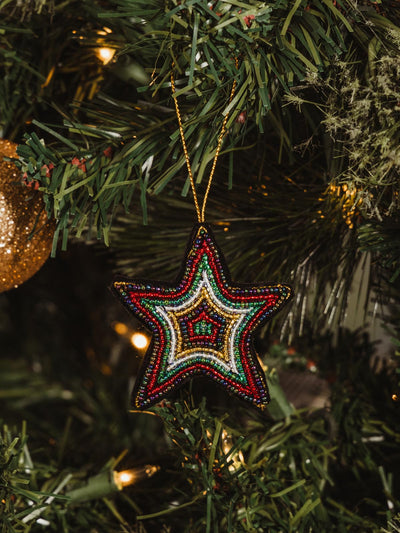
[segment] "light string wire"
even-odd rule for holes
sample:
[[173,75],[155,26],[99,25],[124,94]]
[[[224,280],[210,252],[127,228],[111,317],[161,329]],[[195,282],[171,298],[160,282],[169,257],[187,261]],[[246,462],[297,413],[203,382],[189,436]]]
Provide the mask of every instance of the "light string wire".
[[[201,209],[199,203],[194,180],[184,133],[181,115],[178,103],[178,99],[175,95],[175,82],[173,72],[171,70],[171,88],[174,101],[181,139],[188,171],[195,206],[199,224],[205,222],[205,210],[217,162],[220,152],[224,135],[226,131],[226,126],[229,115],[229,112],[225,115],[217,142],[217,146],[206,188]],[[231,103],[236,89],[237,81],[234,79],[229,99],[229,104]],[[238,61],[236,57],[235,60],[236,68],[238,68]]]

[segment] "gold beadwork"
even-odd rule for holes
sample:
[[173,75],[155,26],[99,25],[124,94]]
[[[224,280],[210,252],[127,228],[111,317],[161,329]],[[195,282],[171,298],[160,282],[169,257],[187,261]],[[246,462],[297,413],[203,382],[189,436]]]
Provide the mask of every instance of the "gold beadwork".
[[229,313],[214,303],[205,287],[203,287],[199,296],[188,308],[180,311],[168,311],[168,315],[174,324],[174,328],[177,332],[177,346],[175,358],[178,359],[185,357],[191,354],[200,352],[198,348],[185,349],[180,326],[178,319],[186,316],[189,314],[201,305],[203,301],[207,301],[207,306],[219,315],[226,319],[228,323],[226,333],[224,336],[224,347],[222,351],[219,351],[214,349],[201,347],[201,351],[206,354],[212,354],[222,361],[229,361],[229,348],[228,346],[231,335],[231,331],[241,316],[239,313],[229,312]]

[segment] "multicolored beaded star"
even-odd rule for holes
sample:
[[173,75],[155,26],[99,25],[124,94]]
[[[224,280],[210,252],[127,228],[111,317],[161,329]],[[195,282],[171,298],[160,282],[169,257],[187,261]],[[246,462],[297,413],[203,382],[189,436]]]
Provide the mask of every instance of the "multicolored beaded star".
[[115,280],[113,286],[123,303],[152,333],[152,339],[133,391],[133,405],[139,409],[147,408],[164,398],[170,391],[179,387],[188,379],[198,375],[207,376],[221,385],[228,391],[261,408],[270,401],[264,374],[259,364],[253,344],[253,333],[263,322],[277,312],[291,296],[291,287],[281,284],[266,284],[258,285],[232,284],[228,270],[207,224],[201,223],[195,226],[181,271],[175,284],[146,281]]

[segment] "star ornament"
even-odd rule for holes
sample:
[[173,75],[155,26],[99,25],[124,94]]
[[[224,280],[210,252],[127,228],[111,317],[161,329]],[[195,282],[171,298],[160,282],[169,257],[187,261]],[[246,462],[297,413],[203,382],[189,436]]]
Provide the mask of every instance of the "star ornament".
[[134,387],[133,404],[135,408],[144,409],[160,401],[171,391],[178,388],[187,380],[195,376],[209,377],[230,392],[262,409],[270,400],[264,373],[261,368],[253,344],[254,333],[264,322],[275,314],[291,297],[292,289],[285,284],[236,284],[232,282],[223,257],[208,226],[202,223],[195,226],[179,276],[174,284],[146,280],[136,281],[125,279],[116,279],[112,286],[126,308],[136,316],[152,334],[152,339]]

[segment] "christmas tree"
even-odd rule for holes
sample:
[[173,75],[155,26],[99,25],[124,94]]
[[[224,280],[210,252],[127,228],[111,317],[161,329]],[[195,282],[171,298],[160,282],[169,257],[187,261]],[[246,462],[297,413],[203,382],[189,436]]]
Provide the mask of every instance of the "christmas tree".
[[[400,531],[399,323],[400,313],[400,89],[400,3],[387,0],[272,0],[65,0],[0,0],[0,291],[0,532],[44,532],[357,532]],[[130,316],[108,288],[113,287],[131,312]],[[187,360],[188,373],[178,373]],[[184,253],[194,225],[194,236]]]

